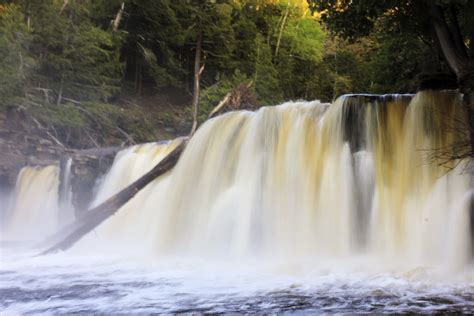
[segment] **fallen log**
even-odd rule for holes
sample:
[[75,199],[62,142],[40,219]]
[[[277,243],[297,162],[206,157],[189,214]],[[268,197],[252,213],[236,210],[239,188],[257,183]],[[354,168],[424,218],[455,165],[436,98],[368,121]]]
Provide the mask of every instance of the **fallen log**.
[[[37,247],[40,249],[47,248],[40,255],[48,254],[62,250],[66,250],[71,247],[85,235],[93,230],[108,218],[113,215],[142,189],[155,179],[169,171],[176,165],[189,140],[193,135],[196,129],[194,126],[190,136],[181,138],[181,142],[163,159],[151,170],[143,176],[101,204],[87,211],[83,212],[72,224],[68,225],[55,234],[48,238]],[[248,83],[240,85],[232,90],[213,110],[209,116],[210,119],[226,111],[242,109],[255,99],[249,89],[252,83]]]
[[108,218],[114,214],[126,203],[138,193],[142,189],[155,179],[172,169],[176,164],[180,156],[187,144],[189,138],[183,138],[176,148],[174,149],[151,170],[143,176],[101,204],[85,212],[70,225],[65,227],[59,232],[46,240],[43,245],[53,244],[53,246],[49,246],[41,255],[55,252],[61,250],[67,250],[72,246],[86,234],[92,231]]

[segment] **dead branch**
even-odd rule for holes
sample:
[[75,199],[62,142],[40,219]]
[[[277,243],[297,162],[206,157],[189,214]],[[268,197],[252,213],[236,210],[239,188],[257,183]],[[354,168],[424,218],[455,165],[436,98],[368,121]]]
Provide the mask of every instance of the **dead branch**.
[[31,118],[36,125],[37,125],[38,129],[45,131],[45,132],[49,138],[51,138],[53,141],[55,143],[61,147],[65,148],[64,144],[63,144],[55,137],[46,129],[44,128],[38,120],[31,116]]
[[61,15],[67,7],[69,4],[70,0],[64,0],[64,1],[59,13]]
[[213,117],[225,106],[226,106],[229,101],[231,96],[231,92],[227,93],[223,100],[211,111],[208,118],[212,118]]
[[136,143],[132,136],[127,133],[122,129],[120,127],[116,127],[117,131],[118,131],[127,139],[129,143],[135,145]]
[[63,100],[68,101],[75,104],[80,105],[81,103],[80,101],[74,100],[69,98],[63,97],[62,98]]
[[88,137],[94,145],[94,146],[99,147],[100,147],[99,143],[93,138],[87,130],[85,130],[85,132]]
[[253,83],[251,80],[250,82],[246,83],[242,83],[236,87],[231,91],[227,93],[223,100],[211,111],[208,118],[211,118],[223,112],[224,109],[228,111],[231,110],[235,110],[252,109],[256,107],[257,101],[256,95],[250,89]]

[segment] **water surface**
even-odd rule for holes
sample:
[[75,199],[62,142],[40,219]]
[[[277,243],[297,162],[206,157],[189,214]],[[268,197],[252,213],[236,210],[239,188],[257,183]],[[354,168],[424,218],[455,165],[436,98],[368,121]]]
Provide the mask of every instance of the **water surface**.
[[374,270],[370,272],[360,264],[368,259],[351,258],[341,264],[341,260],[317,264],[313,262],[301,263],[262,263],[258,261],[232,262],[200,260],[196,258],[171,258],[107,257],[76,256],[69,254],[52,255],[43,257],[13,256],[3,252],[0,271],[0,309],[7,313],[125,313],[218,313],[222,312],[269,313],[325,312],[331,313],[368,312],[399,313],[406,312],[424,313],[443,312],[474,313],[474,280],[472,270],[450,276],[432,269],[419,267],[401,272]]

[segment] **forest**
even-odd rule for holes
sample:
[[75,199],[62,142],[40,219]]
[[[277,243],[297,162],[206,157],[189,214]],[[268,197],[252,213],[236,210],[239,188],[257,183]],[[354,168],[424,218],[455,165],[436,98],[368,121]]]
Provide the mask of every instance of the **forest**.
[[[443,85],[449,85],[453,77],[437,44],[428,34],[422,18],[418,19],[410,1],[389,1],[385,4],[372,5],[372,1],[357,1],[354,9],[342,11],[337,8],[347,5],[348,1],[262,0],[227,0],[211,1],[163,0],[60,0],[1,0],[0,5],[0,55],[0,111],[4,113],[13,109],[20,109],[50,131],[57,140],[68,147],[81,148],[115,144],[118,140],[151,141],[187,131],[192,121],[192,104],[196,48],[200,41],[202,72],[200,77],[199,120],[203,120],[227,93],[241,84],[249,85],[251,91],[247,95],[252,106],[275,105],[287,100],[320,100],[326,103],[345,93],[413,93],[425,82],[441,79]],[[464,34],[471,35],[474,29],[468,18],[473,16],[473,6],[464,1],[446,1],[446,8]]]
[[0,310],[6,314],[145,314],[474,314],[474,0],[0,0]]

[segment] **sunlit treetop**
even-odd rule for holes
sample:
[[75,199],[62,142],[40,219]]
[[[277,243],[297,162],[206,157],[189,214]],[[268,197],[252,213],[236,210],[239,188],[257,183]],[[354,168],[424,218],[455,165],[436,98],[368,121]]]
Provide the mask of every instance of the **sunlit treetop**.
[[[382,17],[385,22],[384,27],[387,27],[387,32],[393,31],[397,33],[402,32],[414,32],[414,35],[426,35],[432,32],[429,11],[427,4],[427,0],[419,0],[415,1],[409,0],[389,0],[385,1],[375,0],[308,0],[309,7],[314,12],[319,12],[323,21],[329,26],[331,30],[344,37],[349,38],[355,38],[368,35],[379,22]],[[437,5],[443,9],[447,17],[448,23],[459,24],[463,34],[469,34],[473,31],[474,25],[472,22],[474,18],[474,1],[470,0],[433,0]]]
[[300,16],[305,16],[310,13],[308,1],[306,0],[234,0],[234,2],[239,4],[243,6],[250,6],[254,5],[258,10],[267,5],[278,5],[284,7],[290,7],[298,12]]

